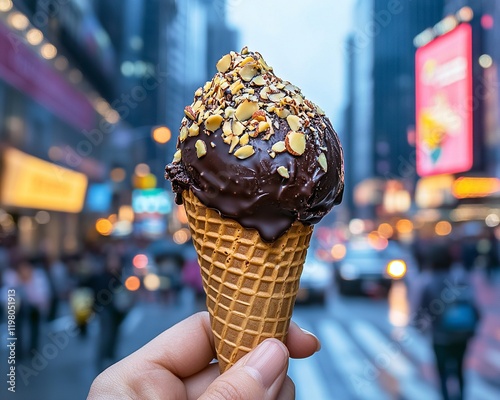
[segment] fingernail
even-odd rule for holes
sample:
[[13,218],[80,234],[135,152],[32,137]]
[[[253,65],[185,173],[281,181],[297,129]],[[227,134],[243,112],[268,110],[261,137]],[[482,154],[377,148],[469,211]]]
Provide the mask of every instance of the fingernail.
[[256,370],[260,376],[263,386],[267,388],[270,387],[283,371],[288,360],[288,353],[284,347],[276,340],[265,340],[251,353],[249,358],[245,365]]
[[317,337],[317,336],[310,332],[305,329],[301,328],[300,328],[304,333],[311,336],[315,339],[317,344],[316,351],[316,352],[320,351],[321,347],[321,343]]

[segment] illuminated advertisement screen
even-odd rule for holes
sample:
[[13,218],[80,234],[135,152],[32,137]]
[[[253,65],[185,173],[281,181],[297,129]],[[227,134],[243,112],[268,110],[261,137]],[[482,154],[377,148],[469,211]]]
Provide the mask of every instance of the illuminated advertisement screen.
[[469,171],[473,166],[472,63],[472,32],[470,24],[461,24],[457,28],[425,45],[418,49],[416,53],[416,133],[417,173],[421,176],[428,176],[446,173],[455,173]]

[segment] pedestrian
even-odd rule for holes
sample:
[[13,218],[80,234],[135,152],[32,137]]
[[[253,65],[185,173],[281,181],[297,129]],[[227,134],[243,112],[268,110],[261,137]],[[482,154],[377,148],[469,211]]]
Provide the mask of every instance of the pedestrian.
[[98,339],[96,361],[97,367],[100,371],[109,363],[115,362],[116,356],[116,351],[118,342],[119,328],[127,313],[132,303],[123,297],[129,294],[124,288],[121,282],[122,265],[121,258],[117,252],[111,249],[105,257],[104,267],[90,278],[87,286],[94,291],[94,310],[98,317],[100,332]]
[[[32,353],[39,348],[40,330],[42,319],[48,312],[50,300],[50,285],[44,270],[40,268],[36,268],[33,260],[23,255],[19,252],[12,257],[11,264],[13,268],[10,268],[5,271],[3,282],[5,287],[11,289],[15,289],[19,303],[16,321],[20,321],[16,325],[16,331],[18,335],[18,347],[20,350],[18,356],[22,358],[26,349]],[[24,322],[28,325],[28,334],[25,333]],[[29,343],[26,348],[25,342]]]
[[431,270],[431,278],[422,290],[418,311],[420,324],[420,328],[424,330],[429,329],[432,334],[432,342],[443,400],[449,400],[451,397],[448,385],[449,378],[457,378],[460,392],[457,398],[463,399],[464,393],[464,378],[463,363],[468,344],[475,334],[479,319],[479,313],[472,288],[468,283],[467,276],[451,269],[453,261],[448,243],[433,245],[428,255],[428,264]]
[[94,380],[87,400],[128,398],[141,399],[170,399],[174,398],[263,400],[284,399],[295,399],[293,383],[287,375],[289,357],[305,358],[310,356],[320,349],[320,343],[315,336],[300,329],[295,323],[291,322],[286,345],[275,339],[267,339],[239,361],[220,377],[218,364],[212,362],[214,356],[214,339],[210,326],[210,320],[207,312],[202,312],[192,316],[167,330],[137,351],[112,366],[102,373]]

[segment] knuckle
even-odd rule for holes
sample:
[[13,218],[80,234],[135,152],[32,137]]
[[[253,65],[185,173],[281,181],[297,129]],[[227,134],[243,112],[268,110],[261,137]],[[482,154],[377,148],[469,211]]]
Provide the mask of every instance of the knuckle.
[[220,381],[210,386],[205,394],[204,400],[245,400],[244,395],[238,387],[231,382],[227,381]]

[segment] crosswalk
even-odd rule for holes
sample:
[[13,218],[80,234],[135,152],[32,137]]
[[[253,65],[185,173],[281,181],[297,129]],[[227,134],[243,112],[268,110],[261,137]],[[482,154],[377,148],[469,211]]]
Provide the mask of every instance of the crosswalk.
[[[296,386],[296,400],[303,400],[423,400],[437,400],[441,398],[436,377],[432,373],[430,377],[425,372],[433,369],[434,358],[429,343],[413,328],[399,328],[392,330],[385,330],[368,321],[354,318],[341,320],[327,317],[312,321],[305,315],[297,315],[293,318],[300,326],[316,335],[322,343],[322,350],[311,358],[303,360],[291,360],[289,374]],[[478,377],[471,376],[465,400],[492,400],[500,398],[498,389],[488,385]],[[333,380],[338,380],[337,384],[331,385]]]

